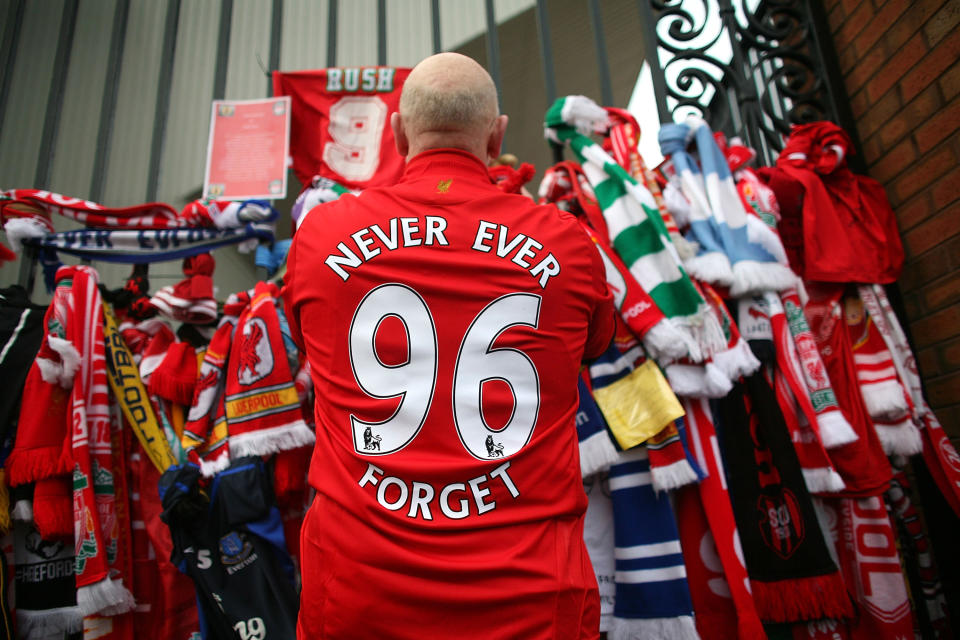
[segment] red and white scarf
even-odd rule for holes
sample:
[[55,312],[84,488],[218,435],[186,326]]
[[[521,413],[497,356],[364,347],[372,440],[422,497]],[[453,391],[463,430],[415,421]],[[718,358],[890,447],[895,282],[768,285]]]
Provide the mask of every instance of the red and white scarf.
[[256,285],[252,299],[238,321],[230,351],[225,378],[224,401],[229,434],[230,456],[262,455],[312,445],[316,438],[302,418],[299,399],[288,362],[276,307],[276,299],[280,293],[277,286],[271,283],[261,282]]
[[900,383],[892,357],[870,314],[866,311],[862,302],[857,296],[845,296],[844,303],[847,328],[850,335],[854,366],[861,394],[878,436],[887,454],[910,456],[922,452],[921,434],[913,423],[908,400],[904,389]]
[[74,380],[70,402],[72,431],[74,540],[75,548],[75,576],[77,587],[77,604],[85,615],[100,613],[111,615],[123,613],[134,607],[133,598],[120,579],[115,579],[110,570],[110,555],[116,551],[118,533],[114,481],[108,389],[104,351],[102,307],[100,294],[97,288],[97,273],[90,266],[60,267],[57,274],[58,280],[72,279],[67,336],[81,356],[80,365]]
[[923,457],[932,476],[946,499],[956,514],[960,515],[960,457],[923,395],[922,383],[916,367],[916,362],[904,332],[886,296],[882,286],[875,284],[859,286],[860,296],[892,354],[895,366],[913,405],[915,422],[920,425],[923,442]]

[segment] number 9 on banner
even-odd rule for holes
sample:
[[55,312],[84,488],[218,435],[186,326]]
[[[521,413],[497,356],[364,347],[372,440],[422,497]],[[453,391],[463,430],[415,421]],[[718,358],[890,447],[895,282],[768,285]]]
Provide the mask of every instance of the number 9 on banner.
[[382,134],[387,121],[388,107],[382,100],[375,96],[350,96],[339,99],[329,110],[330,123],[328,131],[333,140],[324,145],[323,160],[329,167],[349,181],[366,181],[373,177],[379,165]]

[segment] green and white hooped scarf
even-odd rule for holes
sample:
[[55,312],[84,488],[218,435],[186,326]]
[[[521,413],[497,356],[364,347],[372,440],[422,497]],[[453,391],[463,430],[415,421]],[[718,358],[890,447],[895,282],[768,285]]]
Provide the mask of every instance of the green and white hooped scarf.
[[556,101],[545,114],[545,137],[558,143],[570,145],[592,186],[608,227],[611,243],[631,273],[669,320],[682,331],[691,362],[703,362],[716,352],[724,350],[727,342],[718,321],[684,269],[651,193],[645,186],[639,184],[598,144],[586,134],[606,128],[607,112],[585,96],[567,96]]

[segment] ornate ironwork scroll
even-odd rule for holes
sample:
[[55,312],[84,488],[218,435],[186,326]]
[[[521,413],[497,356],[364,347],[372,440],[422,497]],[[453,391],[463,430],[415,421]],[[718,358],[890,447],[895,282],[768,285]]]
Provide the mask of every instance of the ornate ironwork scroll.
[[661,121],[678,121],[692,112],[709,121],[714,130],[722,130],[729,136],[739,136],[757,151],[762,161],[773,163],[792,124],[831,119],[852,132],[849,122],[849,110],[820,6],[813,0],[639,0],[652,7],[652,24],[648,25],[648,36],[656,42],[659,61],[660,85],[667,98],[658,100]]

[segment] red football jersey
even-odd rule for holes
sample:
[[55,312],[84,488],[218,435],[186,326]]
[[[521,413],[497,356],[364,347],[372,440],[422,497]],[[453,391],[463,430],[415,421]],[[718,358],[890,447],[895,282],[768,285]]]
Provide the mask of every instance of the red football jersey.
[[402,85],[412,69],[387,67],[350,67],[291,72],[273,72],[274,95],[291,97],[290,153],[293,159],[293,169],[302,185],[308,185],[315,174],[326,177],[352,189],[394,184],[403,173],[404,160],[396,151],[392,130],[389,123],[390,113],[397,111]]
[[317,441],[308,478],[318,494],[302,528],[301,638],[592,638],[598,635],[599,609],[596,581],[581,537],[586,500],[581,481],[575,424],[578,373],[582,359],[599,355],[613,338],[614,311],[599,256],[572,215],[496,188],[479,159],[465,152],[445,149],[421,153],[409,163],[400,184],[347,196],[311,210],[296,235],[289,255],[285,299],[291,328],[311,364],[316,396]]

